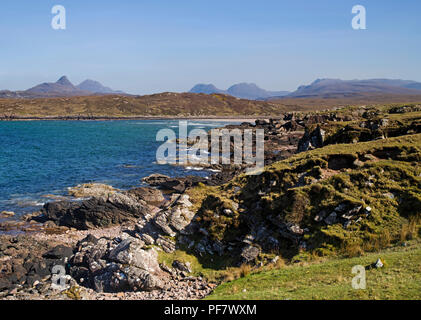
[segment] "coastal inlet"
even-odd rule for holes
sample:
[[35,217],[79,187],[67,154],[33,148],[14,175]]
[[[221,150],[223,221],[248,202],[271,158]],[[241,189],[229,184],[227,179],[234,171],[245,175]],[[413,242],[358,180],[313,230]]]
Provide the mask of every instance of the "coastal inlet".
[[[179,121],[175,120],[121,120],[119,121],[30,121],[0,122],[0,211],[11,211],[16,213],[16,218],[26,213],[38,210],[46,203],[67,195],[69,187],[91,182],[108,184],[120,189],[127,189],[141,185],[141,178],[157,172],[171,176],[200,175],[209,175],[209,172],[174,166],[156,164],[156,150],[162,142],[156,141],[156,135],[159,130],[166,128],[173,129],[177,134]],[[188,122],[189,130],[198,128],[208,130],[226,125],[228,121],[212,121],[198,120]]]

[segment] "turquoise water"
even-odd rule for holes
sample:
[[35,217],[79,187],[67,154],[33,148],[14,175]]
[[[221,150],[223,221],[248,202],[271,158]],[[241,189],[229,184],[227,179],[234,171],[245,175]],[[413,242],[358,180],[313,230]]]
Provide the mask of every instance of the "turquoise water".
[[[46,202],[52,200],[44,195],[66,195],[68,187],[90,182],[105,183],[115,187],[125,189],[141,185],[140,179],[153,173],[160,173],[172,176],[180,176],[189,174],[210,175],[208,171],[201,172],[168,165],[156,165],[155,160],[156,150],[161,143],[156,141],[156,133],[161,129],[170,128],[178,132],[178,121],[154,120],[130,120],[126,121],[38,121],[0,122],[0,211],[7,210],[20,214],[37,210]],[[225,122],[198,121],[189,123],[189,129],[200,128],[207,130],[228,124]]]

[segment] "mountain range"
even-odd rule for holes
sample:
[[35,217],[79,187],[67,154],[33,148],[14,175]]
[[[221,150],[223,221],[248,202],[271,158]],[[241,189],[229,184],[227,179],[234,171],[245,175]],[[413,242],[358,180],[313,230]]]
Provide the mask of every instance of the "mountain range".
[[0,98],[25,98],[48,97],[77,96],[82,96],[100,94],[125,94],[121,91],[116,91],[108,87],[106,87],[97,81],[91,80],[86,80],[76,86],[72,84],[66,76],[62,76],[58,81],[50,83],[43,83],[23,91],[12,91],[6,90],[0,91]]
[[[416,81],[396,79],[341,80],[342,79],[318,79],[308,85],[299,86],[297,90],[293,92],[283,91],[270,91],[263,89],[252,83],[241,83],[233,85],[226,90],[222,90],[211,84],[199,84],[194,86],[189,93],[220,94],[225,94],[244,99],[255,100],[271,100],[289,98],[332,98],[355,97],[366,95],[381,94],[410,95],[421,95],[421,83]],[[0,98],[26,98],[59,97],[98,95],[117,94],[128,95],[123,92],[114,90],[101,84],[100,82],[88,79],[77,85],[73,85],[66,76],[62,76],[58,81],[50,83],[43,83],[23,91],[12,91],[6,90],[0,91]]]
[[421,83],[409,80],[391,79],[379,79],[357,80],[325,79],[318,79],[309,85],[301,86],[295,91],[289,94],[288,97],[306,98],[311,97],[335,97],[355,95],[363,93],[398,94],[421,94]]
[[421,94],[421,83],[416,81],[395,79],[379,79],[357,80],[325,79],[318,79],[309,85],[300,86],[295,92],[281,91],[268,91],[263,89],[252,83],[242,83],[234,85],[226,90],[219,89],[212,84],[199,84],[193,87],[190,91],[192,93],[203,93],[207,94],[218,93],[228,94],[235,97],[253,100],[268,100],[280,98],[298,98],[319,97],[323,98],[336,97],[334,98],[365,94]]
[[212,84],[199,84],[194,86],[189,92],[192,93],[203,93],[207,94],[218,93],[228,94],[235,97],[240,98],[254,100],[262,100],[270,97],[277,96],[285,96],[291,92],[285,91],[268,91],[259,87],[253,83],[240,83],[234,85],[230,87],[226,90],[222,90],[217,88]]

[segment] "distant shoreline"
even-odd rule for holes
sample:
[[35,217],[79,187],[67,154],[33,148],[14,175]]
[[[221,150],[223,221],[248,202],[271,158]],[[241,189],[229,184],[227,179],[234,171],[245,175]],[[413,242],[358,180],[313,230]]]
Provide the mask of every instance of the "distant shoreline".
[[244,122],[253,122],[258,119],[268,119],[273,116],[249,117],[245,116],[237,117],[186,117],[177,117],[161,116],[153,117],[149,116],[129,117],[75,117],[59,116],[57,117],[19,117],[7,118],[1,117],[0,121],[6,121],[10,122],[17,121],[105,121],[128,120],[193,120],[199,120],[227,122],[235,121]]

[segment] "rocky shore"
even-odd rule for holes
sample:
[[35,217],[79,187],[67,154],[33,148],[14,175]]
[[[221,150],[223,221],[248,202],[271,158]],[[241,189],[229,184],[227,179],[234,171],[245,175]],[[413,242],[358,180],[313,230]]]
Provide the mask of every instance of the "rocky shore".
[[[175,178],[157,174],[144,178],[142,182],[150,186],[123,191],[104,185],[88,184],[69,189],[69,195],[87,200],[77,201],[62,200],[47,203],[40,212],[27,215],[23,219],[2,221],[0,230],[20,236],[1,235],[0,258],[2,262],[0,282],[0,296],[7,299],[64,299],[71,298],[94,299],[199,299],[209,294],[216,285],[201,277],[193,277],[188,264],[178,261],[174,265],[168,266],[158,263],[158,251],[170,253],[181,247],[192,246],[191,236],[198,232],[206,234],[206,230],[196,230],[196,225],[192,222],[195,212],[190,209],[193,205],[185,191],[200,184],[219,185],[228,181],[245,169],[226,165],[214,167],[216,173],[208,179],[195,176]],[[282,132],[288,132],[288,138],[270,131],[269,123],[263,120],[253,125],[247,122],[235,128],[262,127],[272,135],[269,140],[269,150],[289,155],[304,132],[299,125],[269,122]],[[64,265],[66,270],[66,290],[54,290],[51,270],[56,265]],[[198,243],[198,254],[222,252],[220,247],[206,248],[206,243]]]
[[[405,146],[400,153],[393,149],[397,142],[393,140],[385,148],[362,145],[358,151],[345,153],[341,150],[300,157],[302,153],[339,143],[360,146],[360,142],[383,140],[394,137],[409,136],[407,146],[421,131],[419,117],[398,121],[393,118],[393,109],[372,115],[372,109],[360,108],[344,112],[301,114],[286,114],[277,119],[257,120],[255,124],[246,123],[226,128],[261,129],[265,130],[265,164],[269,169],[260,176],[245,178],[241,175],[247,167],[214,165],[215,173],[208,178],[192,176],[177,178],[156,174],[142,179],[144,186],[128,190],[118,190],[106,185],[86,184],[70,189],[70,195],[84,200],[65,200],[46,203],[41,211],[27,216],[20,220],[10,220],[11,212],[3,212],[4,219],[0,223],[0,257],[0,298],[7,299],[200,299],[208,295],[220,281],[211,281],[193,270],[191,261],[173,260],[169,266],[159,257],[181,250],[201,259],[226,260],[225,267],[237,267],[247,264],[256,268],[275,263],[281,254],[286,258],[291,258],[302,252],[332,248],[330,241],[330,231],[334,229],[333,242],[346,235],[360,236],[360,229],[372,228],[370,220],[373,215],[377,225],[383,223],[382,212],[370,206],[379,204],[367,196],[372,192],[369,183],[378,183],[386,202],[398,197],[419,205],[412,189],[408,191],[404,185],[394,185],[390,191],[381,180],[385,169],[370,168],[385,158],[405,166],[407,180],[413,161],[419,158],[419,151]],[[367,179],[366,184],[345,181],[344,174],[354,179]],[[390,221],[402,221],[397,212],[388,211]],[[390,205],[400,213],[405,207],[400,203]],[[55,266],[61,266],[59,275],[52,272]],[[401,113],[419,112],[408,108]]]
[[[185,227],[193,216],[189,209],[191,205],[186,195],[173,194],[167,201],[160,190],[149,188],[139,188],[123,192],[94,186],[98,193],[87,200],[79,202],[62,201],[46,204],[40,214],[26,217],[32,221],[33,230],[17,236],[1,235],[0,258],[2,264],[0,282],[0,296],[7,299],[137,299],[200,299],[210,293],[215,285],[200,277],[193,277],[188,263],[178,261],[169,266],[158,262],[158,251],[173,252],[176,248],[176,243],[168,234],[174,235]],[[54,288],[54,275],[51,271],[54,266],[63,266],[65,271],[63,278],[64,288]],[[86,192],[92,194],[92,186],[86,187]],[[168,215],[172,221],[165,220]],[[80,187],[78,192],[83,192]]]

